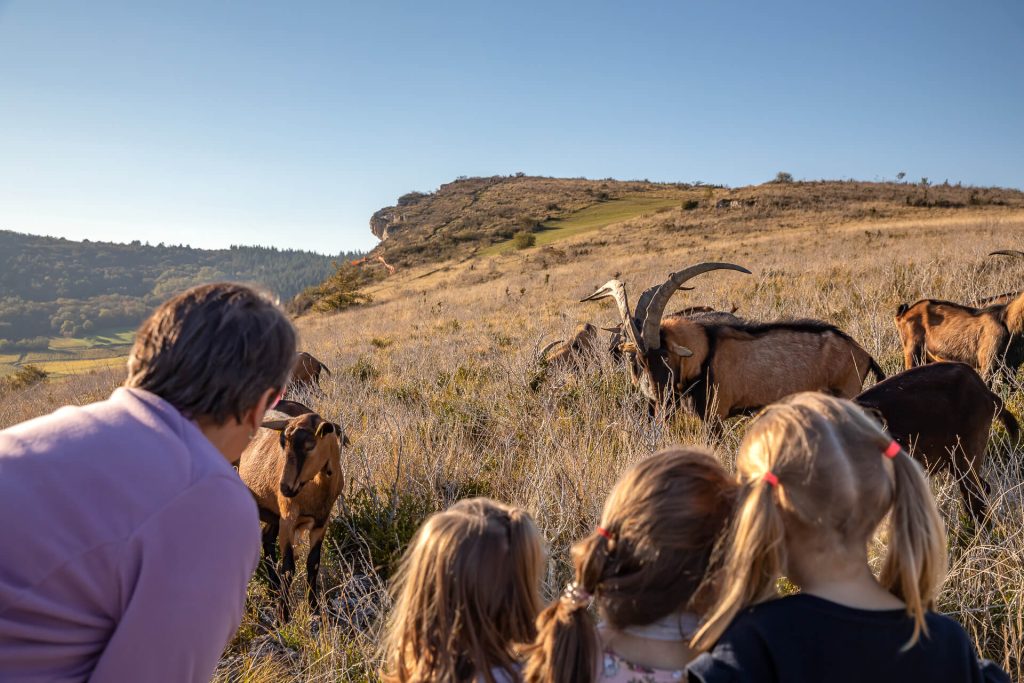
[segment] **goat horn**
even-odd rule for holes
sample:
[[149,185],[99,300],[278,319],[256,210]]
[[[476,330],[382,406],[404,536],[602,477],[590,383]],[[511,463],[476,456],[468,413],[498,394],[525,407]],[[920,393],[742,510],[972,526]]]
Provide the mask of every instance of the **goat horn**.
[[598,300],[605,298],[613,298],[616,302],[623,324],[622,329],[627,338],[638,346],[642,348],[639,332],[629,308],[627,296],[623,283],[617,279],[612,279],[589,296],[581,300],[581,302]]
[[648,289],[641,298],[647,297],[648,304],[641,320],[642,330],[642,340],[647,351],[651,351],[660,348],[661,344],[660,325],[665,308],[670,298],[683,283],[696,276],[713,270],[724,269],[734,270],[742,273],[751,274],[750,270],[734,264],[719,262],[705,262],[671,274],[665,283],[656,287]]
[[990,252],[989,256],[998,255],[1024,257],[1024,252],[1017,250],[998,250],[996,251]]
[[565,340],[557,340],[548,344],[541,350],[540,354],[540,358],[544,358],[548,353],[551,349],[561,344]]

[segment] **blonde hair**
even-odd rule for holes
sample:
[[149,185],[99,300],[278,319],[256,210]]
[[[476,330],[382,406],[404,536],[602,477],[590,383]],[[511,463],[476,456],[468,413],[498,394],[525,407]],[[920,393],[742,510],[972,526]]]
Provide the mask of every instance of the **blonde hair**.
[[876,421],[853,402],[811,392],[797,394],[765,409],[749,428],[741,444],[737,460],[737,474],[741,482],[740,500],[726,552],[723,580],[725,588],[692,645],[701,651],[711,648],[742,608],[777,596],[774,582],[787,571],[786,536],[800,536],[851,547],[855,543],[866,543],[888,512],[892,511],[887,554],[878,580],[883,587],[905,602],[908,615],[914,619],[913,635],[904,648],[910,648],[926,630],[925,613],[932,605],[946,573],[945,532],[923,470],[902,449],[892,458],[882,455],[893,440]]
[[576,595],[567,595],[548,606],[537,619],[538,638],[530,649],[524,679],[531,683],[590,683],[596,680],[601,644],[596,628],[586,608],[588,595],[593,595],[603,621],[616,629],[649,624],[683,608],[701,612],[714,600],[712,582],[704,580],[717,539],[726,528],[737,490],[733,479],[713,456],[700,449],[668,449],[637,463],[620,478],[605,504],[599,528],[572,547]]
[[483,498],[459,501],[445,511],[432,515],[422,526],[406,551],[392,588],[394,603],[383,645],[385,664],[382,680],[395,683],[441,682],[458,683],[480,678],[487,683],[494,683],[492,668],[515,672],[517,644],[529,643],[536,635],[534,620],[541,607],[539,590],[545,555],[539,533],[531,517],[521,509]]

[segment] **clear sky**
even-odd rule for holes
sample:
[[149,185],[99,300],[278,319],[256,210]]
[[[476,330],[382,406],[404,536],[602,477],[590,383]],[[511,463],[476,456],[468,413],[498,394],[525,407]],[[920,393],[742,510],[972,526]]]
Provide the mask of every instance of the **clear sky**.
[[745,184],[763,182],[783,170],[801,178],[887,179],[904,170],[913,179],[1024,187],[1024,4],[1017,0],[737,2],[726,0],[389,2],[337,2],[0,0],[0,228],[80,239],[160,241],[210,247],[239,243],[311,248],[324,252],[373,247],[368,216],[410,190],[430,191],[460,175],[529,174]]

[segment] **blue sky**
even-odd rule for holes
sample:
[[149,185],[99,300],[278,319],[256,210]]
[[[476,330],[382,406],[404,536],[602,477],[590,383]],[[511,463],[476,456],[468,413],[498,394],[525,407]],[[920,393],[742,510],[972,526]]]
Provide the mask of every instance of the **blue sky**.
[[749,2],[678,0],[559,2],[140,2],[0,0],[0,228],[80,239],[160,241],[210,247],[239,243],[309,248],[324,252],[373,247],[369,214],[411,190],[430,191],[460,175],[529,174],[745,184],[763,182],[782,169],[799,178],[889,179],[902,170],[912,178],[1024,188],[1024,5],[1017,0],[978,2]]

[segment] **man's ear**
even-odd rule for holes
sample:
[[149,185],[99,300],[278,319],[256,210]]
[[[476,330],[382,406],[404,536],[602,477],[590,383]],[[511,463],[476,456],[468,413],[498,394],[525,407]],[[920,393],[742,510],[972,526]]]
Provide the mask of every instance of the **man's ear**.
[[271,402],[275,399],[278,392],[273,388],[268,389],[260,396],[255,405],[250,411],[243,415],[243,422],[254,431],[260,427],[266,413]]

